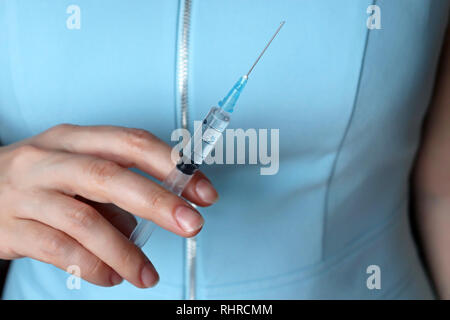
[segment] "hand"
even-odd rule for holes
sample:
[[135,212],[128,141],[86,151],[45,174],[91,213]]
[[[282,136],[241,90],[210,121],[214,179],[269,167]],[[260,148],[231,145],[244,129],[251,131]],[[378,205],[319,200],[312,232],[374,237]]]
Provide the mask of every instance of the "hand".
[[[154,286],[159,278],[156,270],[140,249],[127,239],[136,224],[135,219],[129,212],[154,222],[160,226],[183,237],[192,237],[200,231],[204,221],[201,215],[188,203],[147,178],[126,168],[135,167],[160,180],[164,179],[174,166],[170,156],[172,148],[145,130],[108,126],[80,126],[64,124],[59,125],[31,138],[0,148],[0,259],[14,259],[26,256],[51,264],[64,270],[71,265],[79,265],[82,278],[92,283],[103,286],[117,285],[124,279],[141,288]],[[197,172],[183,193],[184,198],[200,206],[208,206],[216,200],[217,193],[203,173]]]

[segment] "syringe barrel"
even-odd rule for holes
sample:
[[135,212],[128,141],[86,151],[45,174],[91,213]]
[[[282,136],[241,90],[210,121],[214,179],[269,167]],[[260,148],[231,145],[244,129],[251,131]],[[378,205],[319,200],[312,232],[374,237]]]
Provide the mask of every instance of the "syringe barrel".
[[[162,183],[163,187],[177,195],[180,196],[195,172],[201,164],[212,151],[215,145],[229,124],[230,118],[230,114],[218,107],[213,107],[203,121],[201,127],[198,128],[194,134],[194,146],[188,156],[184,154],[177,165],[169,174]],[[139,247],[142,247],[149,239],[154,229],[155,225],[153,222],[142,219],[133,231],[129,239]],[[195,139],[200,142],[202,143],[195,143]]]
[[212,151],[220,138],[227,127],[230,121],[230,115],[221,108],[212,107],[209,112],[203,121],[201,127],[198,128],[194,134],[194,141],[191,154],[191,159],[193,159],[195,163],[200,165],[209,155]]
[[[163,187],[172,192],[176,195],[180,196],[186,186],[189,182],[193,175],[194,174],[186,174],[182,172],[176,167],[171,170],[171,171],[165,179],[162,184]],[[143,247],[150,237],[153,231],[156,226],[153,222],[148,220],[142,219],[137,225],[130,236],[130,240],[138,247]]]

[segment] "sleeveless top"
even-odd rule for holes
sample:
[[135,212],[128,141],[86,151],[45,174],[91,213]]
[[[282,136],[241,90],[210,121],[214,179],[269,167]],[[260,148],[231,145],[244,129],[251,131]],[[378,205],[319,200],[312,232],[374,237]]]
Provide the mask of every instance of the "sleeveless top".
[[[179,72],[177,63],[183,31],[189,30],[188,113],[189,124],[203,118],[239,77],[246,72],[281,20],[286,20],[286,24],[252,74],[233,115],[230,128],[279,130],[279,168],[275,175],[261,175],[262,163],[239,165],[205,165],[203,169],[218,190],[221,200],[209,208],[199,208],[207,222],[194,243],[158,228],[143,249],[160,273],[160,282],[155,288],[139,289],[126,282],[112,288],[99,287],[82,280],[80,290],[69,290],[66,285],[69,274],[51,265],[27,258],[12,261],[3,295],[4,299],[184,299],[194,292],[197,299],[321,299],[325,298],[394,299],[434,298],[434,294],[420,261],[411,231],[408,210],[408,179],[418,146],[421,125],[430,100],[441,46],[448,19],[450,2],[445,0],[427,0],[289,1],[238,0],[180,1],[116,0],[100,1],[76,0],[70,8],[66,1],[0,1],[0,142],[6,145],[37,134],[59,123],[86,125],[111,125],[144,128],[169,143],[171,131],[180,126]],[[370,288],[373,267],[379,271],[380,288]],[[186,13],[190,17],[188,25],[182,23]]]

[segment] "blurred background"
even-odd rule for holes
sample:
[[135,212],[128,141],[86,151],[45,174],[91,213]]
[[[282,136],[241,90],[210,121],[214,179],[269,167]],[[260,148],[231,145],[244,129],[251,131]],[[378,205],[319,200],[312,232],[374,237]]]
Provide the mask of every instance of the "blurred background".
[[1,298],[1,293],[3,289],[4,283],[9,265],[10,261],[2,260],[0,260],[0,296]]

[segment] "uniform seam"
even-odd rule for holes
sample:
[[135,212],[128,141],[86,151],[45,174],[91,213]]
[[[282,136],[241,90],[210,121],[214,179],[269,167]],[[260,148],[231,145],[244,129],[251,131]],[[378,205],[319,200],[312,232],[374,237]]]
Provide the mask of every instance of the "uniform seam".
[[174,88],[173,86],[174,92],[174,128],[178,128],[178,122],[179,124],[178,117],[179,119],[178,112],[179,108],[178,97],[179,93],[178,84],[178,72],[179,68],[178,61],[179,49],[180,51],[179,44],[180,39],[179,32],[180,24],[181,6],[182,4],[180,0],[178,2],[177,11],[176,15],[177,15],[176,21],[175,38],[175,45],[174,66],[175,66],[174,71]]
[[[272,282],[267,286],[268,288],[279,287],[291,284],[294,282],[308,281],[315,278],[320,277],[338,267],[349,258],[358,254],[373,243],[375,241],[383,237],[387,232],[391,232],[393,228],[401,227],[402,219],[406,213],[402,208],[406,202],[404,199],[400,204],[398,210],[395,210],[394,213],[390,215],[375,228],[371,230],[370,234],[358,240],[356,244],[347,248],[338,254],[324,261],[300,267],[285,273],[256,279],[241,281],[229,284],[225,284],[205,285],[201,287],[206,290],[216,290],[222,288],[231,288],[253,283]],[[261,288],[253,290],[256,291],[261,291]],[[277,282],[279,284],[273,284],[273,282]]]
[[[7,60],[9,75],[10,73],[11,87],[14,92],[11,93],[14,97],[17,104],[17,108],[18,114],[22,120],[30,135],[36,134],[32,129],[28,120],[24,115],[21,102],[19,101],[17,93],[17,83],[14,75],[11,57],[13,57],[10,40],[17,34],[17,14],[16,5],[14,2],[6,4],[5,9],[5,16],[8,23],[13,19],[13,24],[6,23],[7,27],[6,31],[7,39],[5,46],[6,46],[7,54],[8,62]],[[8,4],[11,5],[8,11]],[[11,35],[12,31],[15,34]],[[12,24],[13,30],[11,27]]]
[[[329,211],[329,201],[331,185],[334,179],[336,171],[337,164],[352,124],[353,122],[359,100],[358,101],[361,86],[363,73],[367,52],[368,45],[369,41],[370,32],[369,28],[367,28],[362,56],[361,60],[360,67],[357,84],[353,101],[351,113],[349,118],[345,129],[337,148],[336,154],[331,166],[329,175],[327,180],[326,185],[324,200],[324,206],[322,228],[322,243],[320,259],[322,261],[324,261],[325,253],[325,240],[326,236],[327,226]],[[372,5],[376,4],[377,0],[373,0]]]

